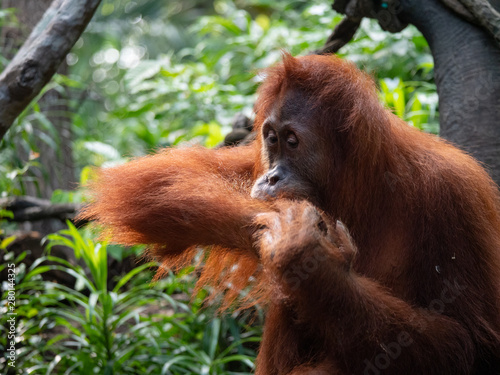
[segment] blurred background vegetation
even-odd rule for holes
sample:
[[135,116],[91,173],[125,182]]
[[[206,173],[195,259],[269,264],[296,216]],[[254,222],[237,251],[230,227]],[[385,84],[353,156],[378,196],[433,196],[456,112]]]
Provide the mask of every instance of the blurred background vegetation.
[[[82,191],[77,188],[92,176],[91,167],[105,167],[164,147],[190,142],[212,147],[220,143],[231,129],[232,118],[238,111],[250,116],[259,80],[258,70],[279,61],[282,48],[294,54],[306,54],[322,46],[341,16],[332,11],[327,0],[216,0],[165,1],[161,0],[105,0],[91,23],[66,60],[66,64],[38,98],[20,116],[0,144],[0,190],[2,197],[29,195],[49,199],[55,203],[82,203]],[[3,209],[1,241],[3,260],[0,270],[4,276],[7,263],[15,263],[17,270],[18,356],[17,373],[42,374],[238,374],[251,372],[262,321],[261,310],[241,311],[225,316],[217,315],[211,306],[202,309],[203,289],[190,300],[194,285],[194,276],[187,270],[150,285],[155,265],[134,263],[122,272],[108,273],[109,265],[141,254],[142,248],[127,249],[98,242],[93,232],[72,227],[56,234],[30,223],[17,224],[7,221],[12,214]],[[398,115],[420,130],[438,132],[437,96],[432,76],[433,62],[424,37],[411,25],[396,35],[383,32],[375,21],[364,20],[354,39],[338,53],[370,73],[379,85],[381,100]],[[17,30],[23,35],[22,9],[14,6],[0,11],[1,30]],[[43,256],[32,257],[33,249],[28,246],[14,249],[12,244],[31,230],[43,233]],[[6,284],[2,286],[0,353],[7,347],[5,314]],[[1,68],[5,67],[18,45],[3,40],[4,52],[0,58]],[[0,371],[11,374],[5,358],[0,358]],[[65,257],[56,255],[57,247],[64,249]]]

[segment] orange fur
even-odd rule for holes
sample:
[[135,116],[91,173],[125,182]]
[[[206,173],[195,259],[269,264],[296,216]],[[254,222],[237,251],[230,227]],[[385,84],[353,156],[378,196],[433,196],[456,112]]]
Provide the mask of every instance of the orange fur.
[[[218,292],[229,288],[226,305],[230,304],[236,296],[235,291],[247,285],[250,277],[258,268],[258,258],[251,241],[252,230],[250,225],[255,214],[269,208],[269,204],[251,199],[249,195],[257,152],[253,146],[211,150],[198,147],[163,150],[157,154],[137,159],[120,166],[100,170],[97,179],[89,187],[91,203],[82,210],[80,217],[95,221],[103,227],[103,238],[125,245],[149,244],[149,254],[162,262],[157,278],[170,269],[175,270],[190,264],[200,246],[216,246],[210,253],[199,284],[211,284]],[[248,301],[253,301],[258,295],[248,296]],[[234,265],[238,265],[238,272],[234,271]]]
[[[285,108],[300,108],[309,115],[297,122],[298,129],[310,128],[316,137],[316,149],[324,149],[323,142],[329,145],[329,153],[321,159],[328,188],[314,198],[331,219],[340,219],[346,224],[359,250],[348,276],[339,279],[336,267],[323,260],[319,269],[310,275],[301,275],[301,266],[313,249],[318,248],[329,259],[338,249],[323,245],[312,245],[304,239],[297,241],[298,228],[293,220],[280,226],[283,230],[271,247],[286,254],[297,254],[293,262],[279,265],[282,276],[272,289],[284,294],[286,303],[275,301],[268,313],[256,374],[287,374],[304,363],[334,363],[341,374],[375,373],[368,363],[385,354],[380,345],[395,341],[400,332],[409,332],[414,342],[386,367],[374,369],[385,374],[497,374],[500,370],[500,208],[497,187],[482,167],[471,157],[438,137],[420,132],[406,124],[379,103],[373,81],[352,64],[330,56],[309,56],[296,59],[287,55],[283,63],[268,70],[266,79],[259,91],[255,128],[260,135],[258,142],[263,146],[261,127],[268,116],[274,116]],[[296,283],[301,276],[305,277],[298,290],[286,292],[286,282]],[[451,289],[459,295],[451,302],[443,302]],[[300,225],[310,229],[300,233],[314,233],[314,223]],[[299,92],[300,101],[294,102],[286,95]],[[444,303],[444,312],[435,313],[432,307]],[[264,153],[262,160],[264,167],[269,167],[269,157]],[[286,349],[276,352],[277,347]]]
[[[267,70],[256,106],[255,130],[258,138],[252,145],[239,148],[208,150],[202,148],[172,149],[103,171],[92,187],[93,203],[86,208],[82,216],[97,221],[113,241],[125,244],[146,243],[151,245],[152,254],[163,261],[165,267],[176,267],[189,263],[199,246],[212,246],[199,283],[212,285],[218,290],[227,289],[225,306],[229,305],[239,291],[246,286],[253,275],[256,281],[247,303],[262,298],[270,303],[256,374],[267,375],[325,373],[346,374],[366,372],[366,361],[374,361],[402,332],[410,335],[413,341],[380,374],[497,374],[500,367],[500,209],[498,190],[483,168],[472,158],[443,140],[411,128],[379,103],[373,81],[351,64],[331,56],[309,56],[298,58],[285,55],[283,63]],[[322,185],[310,199],[319,205],[331,233],[327,235],[318,230],[321,226],[306,204],[281,200],[273,204],[252,199],[249,194],[253,182],[270,168],[271,161],[262,138],[263,123],[271,113],[278,113],[285,107],[302,112],[302,117],[294,122],[304,139],[315,144],[297,161],[300,171],[312,170],[318,151],[322,169],[315,181]],[[307,265],[311,254],[318,254],[322,260],[315,271],[306,275],[292,289],[287,274]],[[338,219],[345,223],[351,235],[339,235],[342,226],[330,224]],[[452,302],[444,302],[443,292],[451,290],[457,293]],[[431,308],[436,301],[444,303],[444,310],[438,313]],[[258,224],[264,225],[260,236],[251,236]]]

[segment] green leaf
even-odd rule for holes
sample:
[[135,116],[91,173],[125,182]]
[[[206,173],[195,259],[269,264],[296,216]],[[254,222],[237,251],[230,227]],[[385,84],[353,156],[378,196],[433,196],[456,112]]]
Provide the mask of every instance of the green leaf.
[[16,238],[16,236],[11,236],[4,238],[0,243],[0,248],[2,249],[6,249]]
[[123,276],[113,289],[113,292],[117,293],[124,285],[137,275],[146,269],[156,266],[156,262],[151,262],[144,264],[137,267],[130,271],[124,276]]
[[13,219],[14,217],[14,216],[13,212],[8,210],[2,209],[0,209],[0,219],[4,218],[8,218]]

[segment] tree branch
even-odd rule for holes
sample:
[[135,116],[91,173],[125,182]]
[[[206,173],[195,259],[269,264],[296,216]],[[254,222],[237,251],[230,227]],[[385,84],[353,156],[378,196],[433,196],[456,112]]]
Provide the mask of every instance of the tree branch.
[[480,25],[493,36],[498,46],[500,46],[500,13],[486,0],[458,0],[475,18]]
[[361,18],[353,18],[347,17],[342,19],[340,23],[336,25],[336,27],[328,38],[325,44],[321,49],[314,51],[314,54],[322,54],[335,53],[352,39],[359,27],[361,22]]
[[54,0],[52,4],[14,58],[0,76],[0,138],[1,140],[16,118],[40,92],[53,76],[64,59],[85,29],[96,10],[102,0]]
[[400,0],[384,0],[380,1],[368,0],[335,0],[331,7],[336,11],[346,15],[349,20],[361,19],[365,17],[377,19],[382,29],[394,33],[398,32],[404,29],[408,24],[399,18],[398,16],[400,5]]
[[25,221],[32,221],[50,218],[57,218],[61,220],[72,219],[81,207],[81,205],[72,203],[60,204],[54,204],[47,200],[26,196],[21,197],[16,197],[0,198],[0,208],[7,210],[12,211],[13,215],[12,221],[20,222]]
[[465,8],[459,0],[439,0],[450,9],[467,21],[471,23],[477,24],[478,23],[475,18],[469,11],[467,8]]

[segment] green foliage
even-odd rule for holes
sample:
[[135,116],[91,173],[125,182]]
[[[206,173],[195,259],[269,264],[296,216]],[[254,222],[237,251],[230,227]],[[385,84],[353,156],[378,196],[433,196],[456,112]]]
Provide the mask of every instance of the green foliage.
[[71,115],[66,112],[42,110],[40,103],[41,98],[51,91],[58,93],[64,99],[57,99],[61,103],[53,102],[54,106],[66,103],[68,95],[67,91],[69,87],[76,88],[82,88],[80,84],[62,75],[56,75],[41,91],[38,95],[17,118],[12,126],[0,142],[0,196],[15,195],[26,195],[26,181],[38,183],[33,174],[27,173],[35,167],[45,173],[44,169],[37,160],[40,154],[40,145],[44,144],[60,154],[62,145],[60,134],[48,117],[53,116],[67,117]]
[[[165,374],[248,374],[253,367],[255,343],[259,341],[259,329],[248,325],[248,312],[241,312],[225,317],[212,317],[213,312],[210,308],[202,309],[202,300],[206,292],[202,291],[189,303],[189,296],[193,289],[192,269],[188,269],[175,276],[171,274],[162,280],[150,285],[152,274],[147,270],[155,265],[150,263],[138,266],[118,280],[113,288],[109,288],[107,253],[107,244],[93,242],[86,234],[82,234],[69,223],[69,228],[47,238],[49,249],[59,244],[71,248],[79,262],[75,264],[51,255],[44,256],[29,266],[23,263],[26,251],[13,260],[12,253],[5,254],[6,262],[16,264],[17,361],[16,366],[24,374],[137,374],[142,373]],[[50,271],[64,272],[76,278],[74,287],[41,280],[41,276]],[[3,289],[0,341],[0,350],[4,353],[7,346],[6,302],[7,291]],[[0,370],[7,374],[6,358],[0,358]]]
[[[208,146],[216,145],[230,129],[231,119],[237,111],[251,116],[259,79],[257,71],[280,60],[282,48],[294,54],[305,54],[322,46],[328,35],[342,17],[330,9],[329,3],[322,0],[237,0],[165,2],[161,0],[144,0],[128,1],[105,0],[92,22],[67,59],[70,71],[69,77],[57,76],[47,89],[57,89],[69,110],[65,115],[70,117],[73,125],[73,154],[78,170],[90,165],[100,166],[123,162],[122,157],[142,155],[163,146],[175,145],[186,141],[203,143]],[[425,38],[412,26],[396,34],[384,33],[375,21],[364,20],[354,40],[340,51],[341,55],[371,73],[380,84],[382,91],[381,99],[399,115],[414,125],[427,131],[437,132],[437,98],[432,77],[432,59]],[[33,181],[33,170],[45,168],[38,163],[38,142],[43,142],[57,150],[61,148],[61,143],[47,113],[40,110],[37,99],[21,116],[0,146],[0,192],[5,195],[24,194],[24,181]]]
[[[138,41],[137,28],[143,31],[139,34],[152,36],[147,24],[157,22],[142,16],[129,36],[120,39],[121,47],[116,43],[95,53],[91,58],[95,73],[94,78],[95,89],[105,98],[105,110],[95,115],[96,102],[92,103],[92,116],[84,115],[87,127],[89,118],[100,131],[99,140],[116,148],[118,154],[139,155],[161,146],[175,145],[188,140],[213,145],[222,139],[222,135],[228,132],[232,117],[239,111],[251,116],[257,86],[259,82],[258,71],[280,60],[282,47],[294,54],[304,54],[322,46],[327,36],[341,17],[330,9],[329,4],[321,0],[307,0],[287,1],[243,0],[237,1],[220,0],[204,3],[203,11],[195,18],[191,18],[199,4],[193,0],[187,5],[171,8],[166,20],[168,31],[163,39],[167,48],[151,50]],[[340,55],[354,61],[362,68],[372,73],[379,80],[400,79],[405,87],[405,106],[408,112],[417,112],[423,116],[417,123],[426,130],[435,131],[437,122],[435,109],[437,100],[432,82],[432,60],[426,41],[415,28],[409,27],[399,34],[384,33],[374,21],[365,21],[353,41],[341,50]],[[174,44],[169,38],[182,33],[186,45]],[[190,20],[182,30],[177,26],[186,18]],[[95,23],[108,22],[111,15]],[[417,114],[413,114],[409,119],[415,123]],[[100,164],[107,161],[91,159]],[[81,113],[85,113],[88,109],[85,105]],[[85,39],[95,35],[87,33]],[[88,48],[89,42],[81,44]]]
[[[6,27],[15,28],[18,26],[18,22],[16,16],[15,18],[15,13],[16,9],[14,8],[7,8],[3,9],[0,9],[0,29]],[[3,70],[8,63],[9,61],[3,53],[1,56],[0,54],[0,70],[4,71]]]
[[381,100],[385,102],[387,106],[393,109],[394,113],[406,121],[411,125],[417,127],[418,129],[433,133],[437,133],[439,129],[437,115],[437,95],[435,92],[435,87],[425,82],[420,82],[412,81],[404,82],[398,78],[394,79],[380,79],[380,94]]

